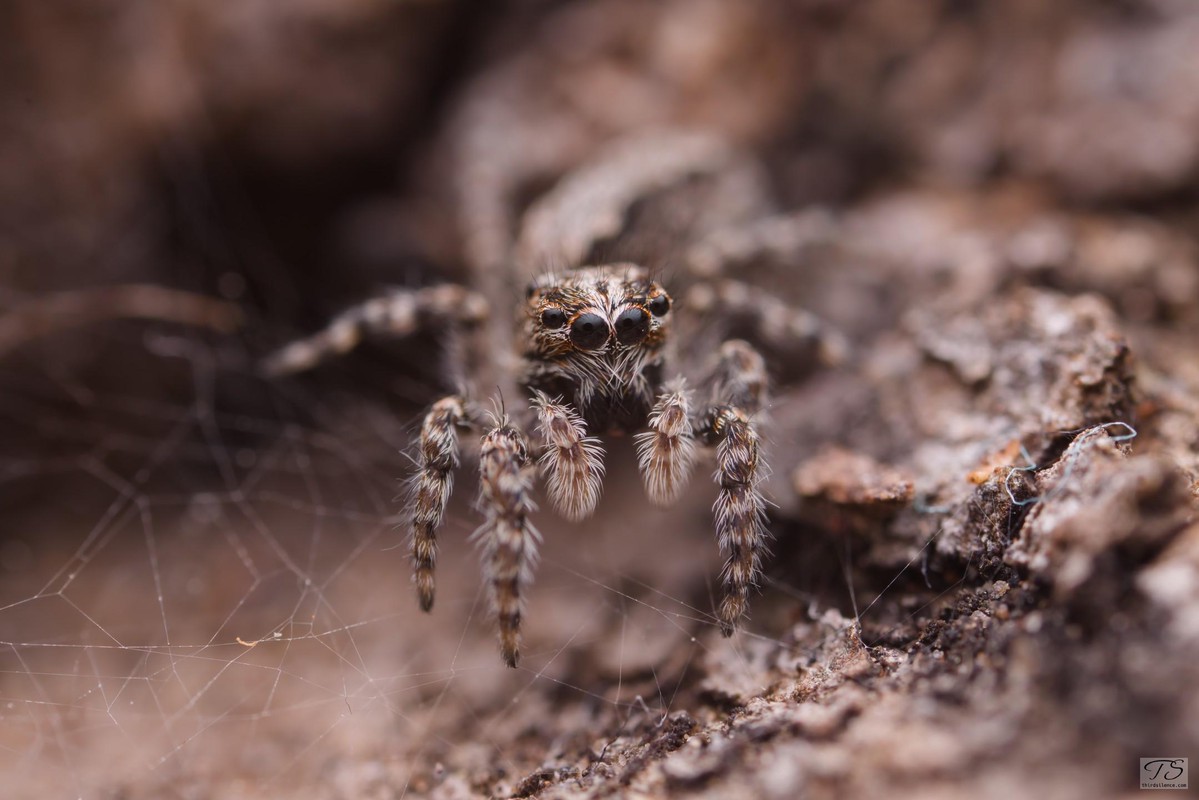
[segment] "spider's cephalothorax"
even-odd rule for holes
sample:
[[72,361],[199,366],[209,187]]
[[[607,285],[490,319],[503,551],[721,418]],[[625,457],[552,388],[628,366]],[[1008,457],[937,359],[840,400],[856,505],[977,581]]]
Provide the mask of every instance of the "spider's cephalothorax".
[[529,391],[568,400],[592,434],[637,430],[644,426],[661,383],[670,324],[671,298],[640,266],[616,265],[575,270],[561,275],[546,275],[528,288],[523,329],[524,370],[520,381]]
[[[693,410],[691,393],[681,376],[664,382],[673,302],[642,266],[620,264],[581,268],[542,277],[531,284],[519,314],[521,368],[516,378],[528,394],[528,406],[487,414],[461,394],[439,399],[424,417],[417,446],[409,504],[414,581],[423,610],[433,606],[436,533],[444,517],[459,459],[461,432],[479,433],[479,507],[485,521],[475,535],[481,544],[486,582],[499,625],[502,655],[511,667],[517,664],[522,597],[531,577],[539,535],[529,519],[536,506],[531,496],[538,470],[556,510],[570,520],[583,519],[595,509],[606,470],[601,435],[634,432],[639,468],[649,500],[658,504],[673,503],[685,486],[699,445],[715,448],[717,497],[713,506],[714,526],[727,562],[722,573],[723,595],[716,612],[723,633],[731,634],[745,610],[765,546],[765,502],[758,488],[766,472],[754,418],[764,401],[766,379],[762,358],[746,341],[729,340],[719,348],[714,368],[704,383],[704,402]],[[324,331],[287,347],[266,363],[274,373],[303,369],[332,354],[348,351],[369,332],[404,333],[433,322],[448,328],[477,325],[486,315],[486,299],[461,287],[446,285],[373,300],[342,314]],[[524,430],[537,431],[531,444]]]

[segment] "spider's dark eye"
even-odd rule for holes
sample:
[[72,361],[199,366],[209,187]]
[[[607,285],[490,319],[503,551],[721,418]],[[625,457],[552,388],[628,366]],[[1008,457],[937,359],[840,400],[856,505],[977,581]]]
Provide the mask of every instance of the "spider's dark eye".
[[656,317],[662,317],[670,310],[671,304],[670,298],[666,294],[661,294],[651,299],[648,304],[649,311]]
[[627,346],[639,343],[646,337],[650,327],[650,320],[645,311],[638,307],[633,307],[627,309],[620,314],[615,321],[616,337],[619,343]]
[[548,329],[557,329],[565,325],[567,318],[563,310],[556,308],[547,308],[541,313],[540,318],[542,325]]
[[597,314],[586,313],[578,316],[571,326],[570,337],[575,346],[585,350],[594,350],[602,346],[608,339],[610,331],[605,320]]

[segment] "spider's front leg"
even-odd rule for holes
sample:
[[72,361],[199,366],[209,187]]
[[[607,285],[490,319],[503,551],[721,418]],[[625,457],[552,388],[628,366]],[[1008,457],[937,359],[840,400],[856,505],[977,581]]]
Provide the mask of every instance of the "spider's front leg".
[[722,572],[723,594],[718,610],[722,634],[730,636],[747,608],[749,588],[756,583],[762,558],[766,551],[765,501],[759,486],[768,471],[761,452],[759,435],[752,417],[763,405],[767,380],[764,360],[747,342],[731,339],[721,347],[719,364],[712,381],[712,404],[698,421],[696,433],[701,442],[716,447],[717,470],[715,477],[720,489],[713,510],[716,531],[721,550],[728,556]]
[[484,572],[492,605],[497,615],[502,656],[509,667],[516,667],[519,654],[519,633],[521,618],[522,587],[530,581],[539,535],[527,518],[535,508],[531,495],[534,479],[534,470],[530,462],[528,443],[523,433],[506,418],[502,416],[483,437],[480,455],[480,505],[486,521],[476,534],[482,542]]
[[459,465],[459,431],[473,426],[476,415],[461,396],[452,395],[437,401],[423,419],[420,433],[417,458],[417,471],[411,482],[411,546],[414,569],[413,577],[422,611],[429,612],[433,606],[435,589],[434,574],[437,547],[436,532],[442,522],[452,489],[454,471]]

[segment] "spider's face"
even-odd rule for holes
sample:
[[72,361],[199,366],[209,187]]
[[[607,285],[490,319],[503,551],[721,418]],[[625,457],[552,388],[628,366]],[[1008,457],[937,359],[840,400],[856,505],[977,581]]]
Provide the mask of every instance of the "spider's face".
[[568,359],[591,360],[605,355],[609,361],[626,360],[632,355],[659,351],[667,340],[672,300],[660,285],[650,279],[645,268],[626,264],[580,269],[561,275],[546,275],[529,286],[526,310],[526,356],[538,360],[558,361]]
[[524,357],[526,367],[523,382],[526,387],[570,400],[593,430],[633,430],[643,424],[661,378],[664,347],[668,339],[672,305],[671,298],[644,268],[627,263],[573,270],[564,274],[543,276],[529,287],[524,317]]

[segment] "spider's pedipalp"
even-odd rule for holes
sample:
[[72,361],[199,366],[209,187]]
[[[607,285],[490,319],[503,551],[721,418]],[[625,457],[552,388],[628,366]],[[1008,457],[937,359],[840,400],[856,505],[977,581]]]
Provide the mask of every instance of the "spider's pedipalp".
[[426,326],[468,327],[482,322],[488,316],[488,303],[482,295],[453,283],[416,290],[395,289],[385,296],[373,298],[343,311],[324,329],[306,338],[292,342],[265,359],[261,366],[266,375],[279,376],[308,370],[325,361],[353,350],[369,335],[397,337],[410,336]]
[[480,506],[486,520],[477,533],[483,547],[483,565],[490,599],[498,620],[502,656],[509,667],[516,667],[519,655],[519,636],[521,617],[522,587],[530,581],[539,535],[527,518],[535,508],[531,495],[534,471],[529,462],[528,444],[523,433],[503,417],[483,437],[480,455]]
[[651,501],[659,505],[667,505],[675,501],[686,485],[694,459],[695,449],[690,413],[690,392],[686,390],[684,381],[680,379],[667,385],[664,392],[657,400],[648,418],[649,431],[637,434],[635,438],[639,464],[647,494]]
[[458,430],[469,422],[469,412],[463,397],[453,395],[438,401],[425,416],[421,428],[418,451],[418,470],[411,482],[411,549],[414,566],[414,580],[422,610],[427,612],[432,608],[435,588],[434,577],[436,554],[436,532],[442,521],[452,489],[453,472],[459,465]]
[[721,488],[713,507],[716,531],[721,550],[727,557],[722,573],[723,595],[718,611],[722,634],[731,635],[747,607],[749,589],[755,584],[766,549],[766,502],[759,485],[768,471],[761,454],[760,439],[751,416],[763,404],[767,379],[764,363],[760,355],[745,342],[733,340],[722,345],[719,365],[713,377],[714,404],[701,419],[699,435],[703,442],[716,445],[717,472],[714,477]]
[[538,417],[538,429],[545,448],[540,462],[550,496],[559,512],[568,519],[574,521],[581,520],[592,513],[600,496],[604,474],[603,449],[598,439],[586,436],[586,426],[578,413],[560,400],[552,401],[543,392],[535,392],[531,403]]

